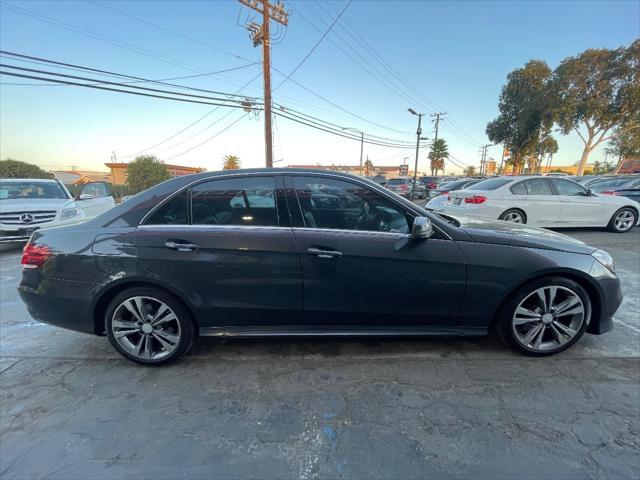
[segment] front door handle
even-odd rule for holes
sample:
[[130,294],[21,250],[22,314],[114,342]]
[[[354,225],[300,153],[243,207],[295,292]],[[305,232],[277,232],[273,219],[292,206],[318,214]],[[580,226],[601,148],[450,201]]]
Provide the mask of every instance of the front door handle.
[[339,258],[343,256],[342,252],[334,250],[326,250],[315,248],[310,248],[306,251],[311,254],[316,256],[319,258]]
[[196,250],[198,247],[196,244],[186,243],[172,241],[168,241],[164,244],[167,248],[183,252],[187,252]]

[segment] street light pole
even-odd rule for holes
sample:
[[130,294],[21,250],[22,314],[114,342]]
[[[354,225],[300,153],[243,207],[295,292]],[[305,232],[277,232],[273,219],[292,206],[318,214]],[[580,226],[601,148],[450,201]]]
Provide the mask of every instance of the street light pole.
[[363,152],[364,136],[364,132],[350,127],[342,127],[342,130],[351,130],[360,134],[361,139],[360,146],[360,160],[359,167],[360,175],[363,176]]
[[413,200],[415,192],[417,179],[417,173],[419,154],[419,150],[421,135],[422,134],[421,123],[422,117],[425,115],[422,113],[418,113],[410,107],[408,110],[412,115],[418,116],[418,125],[416,134],[417,136],[416,147],[415,164],[414,169],[413,184],[411,192],[410,199]]

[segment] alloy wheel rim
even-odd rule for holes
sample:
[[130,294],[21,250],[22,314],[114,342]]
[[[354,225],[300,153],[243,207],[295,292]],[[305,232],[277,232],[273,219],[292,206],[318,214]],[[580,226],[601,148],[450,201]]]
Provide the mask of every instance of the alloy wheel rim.
[[144,296],[133,296],[120,303],[112,315],[111,329],[114,337],[120,346],[131,355],[144,360],[159,360],[167,357],[172,354],[180,343],[181,333],[180,323],[177,316],[169,306],[156,298]]
[[544,352],[560,348],[575,338],[586,319],[587,312],[583,301],[576,292],[566,287],[552,285],[538,288],[525,297],[518,305],[512,318],[512,330],[518,342],[526,348],[535,351]]
[[617,215],[614,221],[614,224],[617,230],[626,230],[632,227],[634,222],[635,218],[634,214],[628,210],[624,210]]
[[523,219],[521,214],[517,212],[510,212],[504,216],[504,221],[506,221],[516,223],[523,223]]

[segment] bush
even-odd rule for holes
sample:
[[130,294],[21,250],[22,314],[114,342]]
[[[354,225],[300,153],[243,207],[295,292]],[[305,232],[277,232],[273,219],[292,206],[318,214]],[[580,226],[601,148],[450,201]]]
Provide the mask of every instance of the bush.
[[36,165],[11,159],[7,159],[0,161],[0,178],[45,178],[47,179],[54,178],[54,175],[45,171]]
[[129,194],[135,194],[147,189],[155,185],[171,178],[169,171],[165,164],[154,156],[150,155],[143,155],[135,158],[128,166],[127,175],[128,175],[127,184],[129,188]]

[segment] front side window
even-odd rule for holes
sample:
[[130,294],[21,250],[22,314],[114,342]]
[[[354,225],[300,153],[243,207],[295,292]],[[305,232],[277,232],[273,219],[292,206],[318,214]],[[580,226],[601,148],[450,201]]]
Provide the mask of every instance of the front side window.
[[191,199],[192,225],[235,225],[258,226],[279,226],[275,198],[275,181],[273,177],[240,177],[236,178],[212,180],[195,185],[192,189]]
[[106,197],[110,195],[108,188],[106,184],[101,182],[96,182],[87,184],[83,187],[80,194],[80,198],[101,198]]
[[535,178],[533,179],[527,180],[524,182],[526,186],[529,195],[554,195],[550,185],[546,179],[542,178]]
[[587,196],[585,188],[578,184],[574,182],[567,180],[551,179],[559,195],[570,196]]
[[294,177],[294,184],[299,205],[303,215],[305,226],[309,228],[389,232],[406,234],[410,232],[412,218],[399,206],[375,192],[357,184],[345,181],[319,177]]
[[185,189],[184,191],[173,197],[154,212],[145,223],[149,225],[185,225],[189,224],[189,191]]

